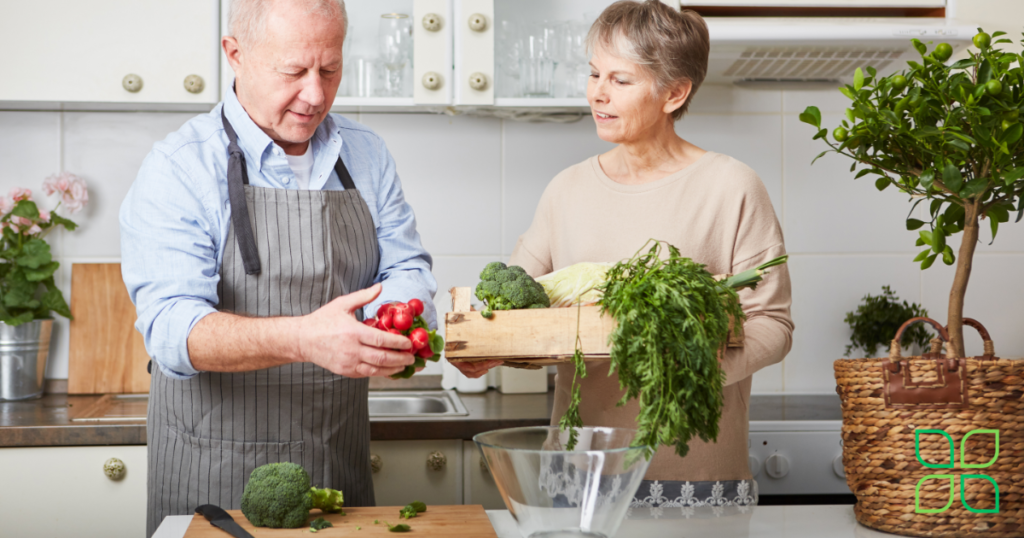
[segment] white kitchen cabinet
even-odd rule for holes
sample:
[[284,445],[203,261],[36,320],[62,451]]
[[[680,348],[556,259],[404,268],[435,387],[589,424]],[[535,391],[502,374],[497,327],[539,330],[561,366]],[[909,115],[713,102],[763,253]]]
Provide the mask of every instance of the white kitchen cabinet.
[[0,8],[0,64],[4,84],[0,84],[0,101],[39,103],[100,103],[209,105],[218,101],[218,0],[177,0],[173,2],[126,0],[105,0],[101,2],[84,2],[80,0],[51,0],[47,1],[6,1]]
[[479,450],[473,441],[463,441],[464,459],[464,473],[463,504],[481,505],[486,509],[504,510],[506,507],[491,472],[486,465]]
[[370,450],[376,470],[373,474],[376,506],[403,506],[413,501],[419,500],[428,504],[445,505],[463,504],[463,440],[417,440],[413,441],[372,441]]
[[[146,446],[91,446],[80,447],[0,448],[0,472],[3,476],[0,489],[0,536],[73,536],[83,538],[137,538],[146,534]],[[111,458],[117,458],[124,463],[125,475],[119,480],[112,480],[104,473],[104,463]]]

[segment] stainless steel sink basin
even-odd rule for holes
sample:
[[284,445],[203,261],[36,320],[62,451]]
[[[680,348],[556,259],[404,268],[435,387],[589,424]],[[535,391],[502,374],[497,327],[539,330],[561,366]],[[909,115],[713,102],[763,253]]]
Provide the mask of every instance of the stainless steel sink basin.
[[[430,390],[426,391],[370,391],[369,396],[369,414],[371,418],[424,418],[465,416],[469,414],[456,392],[449,390]],[[74,422],[145,422],[148,403],[148,394],[137,395],[107,395],[88,408],[74,413],[70,419]]]
[[371,418],[401,417],[405,418],[451,416],[465,416],[469,414],[455,391],[434,390],[432,391],[372,391],[369,395],[369,414]]

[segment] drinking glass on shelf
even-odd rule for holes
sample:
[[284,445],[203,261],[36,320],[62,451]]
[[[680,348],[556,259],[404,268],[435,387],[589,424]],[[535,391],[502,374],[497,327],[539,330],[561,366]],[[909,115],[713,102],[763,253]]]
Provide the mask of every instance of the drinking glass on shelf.
[[496,56],[498,78],[496,89],[500,97],[521,97],[520,78],[520,61],[523,47],[521,25],[515,21],[503,20],[497,24],[496,39]]
[[586,97],[587,86],[590,73],[589,58],[586,48],[586,38],[591,25],[583,20],[569,21],[566,28],[567,36],[564,41],[567,49],[564,54],[567,63],[566,74],[566,96],[574,98],[579,97]]
[[554,74],[558,59],[558,45],[556,25],[549,23],[542,23],[532,27],[525,32],[522,38],[522,53],[520,59],[520,77],[521,93],[526,97],[554,97]]
[[405,69],[412,56],[412,21],[408,15],[399,13],[386,13],[381,16],[378,31],[378,52],[387,72],[382,93],[384,96],[395,97],[403,95]]

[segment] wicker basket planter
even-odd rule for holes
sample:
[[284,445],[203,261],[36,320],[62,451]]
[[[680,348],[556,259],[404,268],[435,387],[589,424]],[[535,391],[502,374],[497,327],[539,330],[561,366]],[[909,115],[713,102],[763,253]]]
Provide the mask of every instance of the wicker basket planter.
[[964,323],[979,330],[985,343],[985,355],[966,358],[940,355],[940,341],[934,341],[931,352],[918,357],[902,357],[899,342],[905,329],[914,322],[927,322],[936,327],[942,340],[948,340],[945,329],[932,319],[915,318],[903,324],[893,341],[889,358],[836,360],[834,369],[843,412],[843,459],[848,485],[857,498],[855,513],[858,522],[877,530],[907,536],[942,538],[1012,538],[1024,537],[1024,360],[997,359],[988,332],[976,321],[965,318]]

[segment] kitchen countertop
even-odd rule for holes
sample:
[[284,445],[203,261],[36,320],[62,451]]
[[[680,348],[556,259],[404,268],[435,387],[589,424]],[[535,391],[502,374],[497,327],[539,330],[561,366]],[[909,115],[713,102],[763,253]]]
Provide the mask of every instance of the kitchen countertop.
[[[818,538],[825,535],[831,538],[890,538],[894,535],[872,530],[857,523],[850,505],[810,505],[806,506],[759,506],[752,509],[750,513],[717,518],[701,519],[680,519],[671,517],[656,519],[625,519],[615,537],[674,538],[713,536],[717,538]],[[506,510],[488,510],[487,514],[499,538],[521,538],[510,512]],[[154,534],[153,538],[182,538],[193,516],[168,516]]]
[[[75,408],[82,409],[94,403],[100,396],[78,396],[63,394],[49,394],[40,399],[16,402],[0,402],[0,447],[138,445],[146,445],[146,425],[141,422],[71,422],[69,411]],[[554,393],[540,394],[502,394],[494,389],[481,394],[458,394],[470,415],[453,417],[436,417],[417,419],[371,419],[371,440],[470,439],[477,433],[502,428],[549,425]]]

